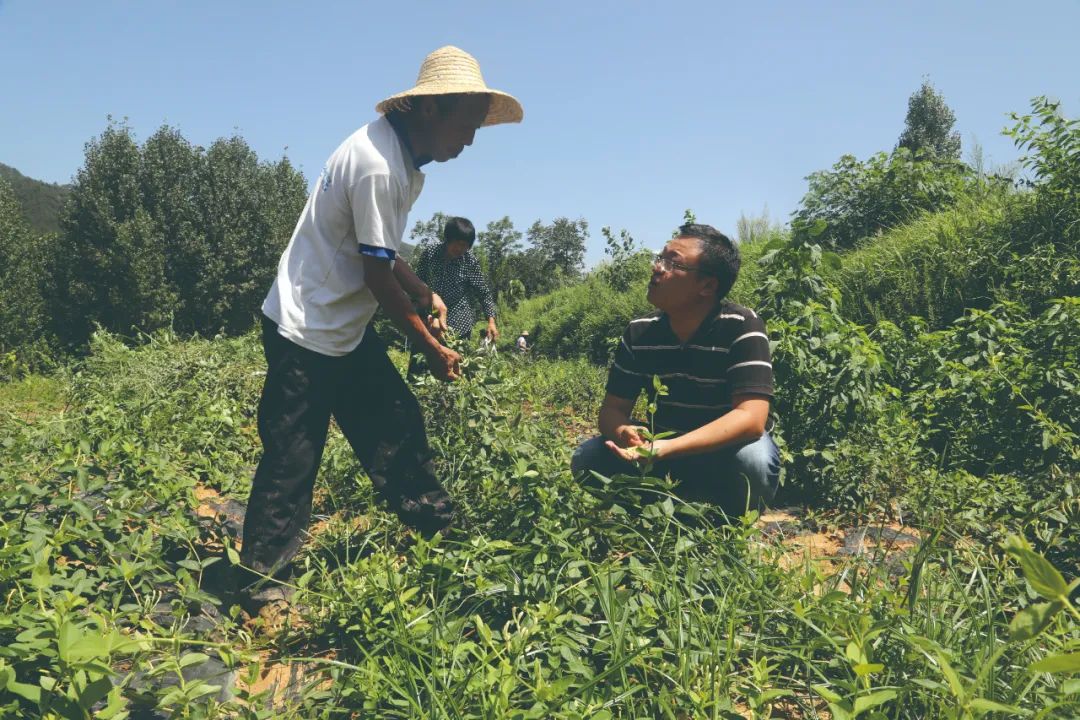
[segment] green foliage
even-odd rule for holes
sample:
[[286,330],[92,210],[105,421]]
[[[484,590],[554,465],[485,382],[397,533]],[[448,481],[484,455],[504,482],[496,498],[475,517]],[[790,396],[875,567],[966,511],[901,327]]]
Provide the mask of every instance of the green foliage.
[[70,192],[70,186],[43,182],[27,177],[14,168],[0,163],[0,182],[6,182],[10,187],[25,219],[34,232],[41,234],[57,233],[60,229],[59,220],[61,209]]
[[1080,445],[1077,440],[1075,405],[1080,387],[1080,298],[1065,298],[1055,302],[1040,317],[1028,318],[1016,304],[997,305],[986,311],[973,310],[950,328],[923,337],[918,353],[905,359],[915,367],[911,377],[918,379],[907,401],[928,429],[923,443],[937,453],[945,467],[960,468],[976,474],[1015,473],[1034,478],[1049,472],[1052,466],[1080,467]]
[[[566,469],[575,425],[593,413],[602,391],[603,369],[583,363],[517,362],[517,358],[468,357],[463,381],[449,385],[422,378],[417,384],[442,476],[463,510],[465,530],[447,538],[415,539],[372,502],[371,488],[340,434],[332,431],[317,493],[316,516],[325,519],[300,558],[295,622],[270,638],[257,622],[241,627],[227,619],[210,634],[187,629],[190,618],[218,601],[204,585],[223,560],[211,551],[214,535],[191,516],[196,488],[208,486],[243,494],[257,445],[252,416],[262,366],[255,338],[184,342],[162,334],[135,350],[102,333],[78,371],[64,377],[75,410],[32,425],[2,417],[0,539],[0,705],[5,716],[112,717],[149,710],[177,717],[419,717],[768,717],[776,713],[871,718],[974,717],[990,708],[1013,715],[1075,713],[1075,636],[1080,623],[1071,595],[1072,571],[1016,537],[1003,547],[965,542],[951,530],[927,534],[918,551],[897,563],[878,556],[844,562],[837,575],[792,559],[748,522],[720,526],[710,507],[679,503],[660,479],[619,477],[577,482]],[[215,684],[183,673],[218,656],[234,669],[257,656],[313,668],[288,707],[273,707],[235,688],[234,699],[219,700]],[[174,597],[163,624],[157,601],[163,591]]]
[[1080,192],[1080,119],[1067,120],[1062,113],[1059,102],[1051,101],[1044,97],[1032,99],[1032,113],[1022,116],[1014,113],[1012,117],[1017,123],[1005,133],[1012,137],[1019,148],[1034,152],[1024,157],[1023,164],[1035,174],[1030,182],[1039,188],[1041,199],[1049,205],[1075,210]]
[[477,240],[480,249],[485,257],[487,274],[494,297],[509,296],[511,283],[516,279],[510,273],[509,258],[519,252],[522,233],[516,230],[508,215],[501,219],[489,222],[485,230],[479,232]]
[[413,256],[416,257],[427,249],[441,243],[444,229],[448,216],[441,212],[435,212],[428,221],[417,220],[410,232],[410,240],[414,246]]
[[76,347],[87,340],[95,323],[117,332],[148,331],[171,325],[184,332],[237,333],[249,327],[275,271],[276,260],[287,241],[304,199],[304,180],[285,158],[276,163],[261,163],[241,138],[218,139],[206,150],[191,145],[175,129],[163,127],[140,148],[126,126],[113,124],[87,145],[86,164],[77,175],[62,222],[63,233],[57,246],[55,280],[58,289],[54,314],[56,333],[63,342]]
[[[1025,295],[1033,300],[1031,283],[1039,280],[1037,272],[1023,273],[1026,283],[1006,283],[1006,277],[1018,278],[1020,267],[1020,229],[1016,220],[1027,202],[1026,198],[999,193],[980,198],[966,198],[953,207],[923,215],[903,225],[890,229],[842,257],[842,263],[827,273],[840,290],[843,314],[855,321],[871,324],[883,319],[902,324],[910,316],[920,316],[933,328],[942,328],[961,316],[967,308],[986,308],[995,301],[995,294]],[[1047,291],[1058,292],[1062,284],[1051,281]],[[1024,288],[1019,292],[1009,292],[1009,285]]]
[[601,231],[606,243],[605,254],[608,259],[599,271],[609,285],[618,292],[624,292],[649,273],[652,260],[651,254],[637,243],[627,230],[621,230],[617,238],[609,227],[604,227]]
[[904,129],[900,136],[897,147],[907,149],[913,154],[924,153],[926,157],[946,160],[959,161],[961,152],[960,134],[953,131],[955,115],[945,102],[943,96],[937,92],[928,80],[924,80],[920,88],[909,97]]
[[767,205],[760,215],[748,216],[740,211],[740,216],[737,222],[735,238],[741,248],[757,242],[766,242],[770,239],[782,233],[781,225],[770,218]]
[[834,249],[849,249],[884,230],[911,221],[923,212],[937,210],[951,206],[964,194],[970,179],[970,170],[959,161],[933,158],[900,147],[890,154],[879,152],[863,163],[851,155],[844,155],[829,171],[818,171],[808,176],[809,188],[792,220],[793,233],[802,238],[814,237],[819,243]]
[[41,367],[51,353],[47,349],[50,344],[48,306],[47,299],[52,291],[48,268],[52,238],[40,236],[30,228],[24,219],[12,189],[0,179],[0,356],[9,356],[0,366],[0,379],[9,379],[27,368]]
[[533,249],[538,251],[541,261],[541,270],[545,277],[551,278],[546,285],[526,286],[532,294],[552,289],[564,283],[578,279],[581,275],[588,236],[588,223],[583,217],[573,220],[563,217],[558,217],[548,226],[537,219],[525,234]]
[[646,314],[652,310],[645,298],[644,286],[649,270],[645,265],[638,269],[641,274],[628,291],[620,292],[611,287],[603,271],[592,274],[583,282],[523,302],[513,310],[507,309],[502,312],[504,325],[516,332],[525,329],[529,331],[533,353],[550,357],[586,357],[598,363],[606,364],[616,341],[621,337],[627,323],[632,319]]

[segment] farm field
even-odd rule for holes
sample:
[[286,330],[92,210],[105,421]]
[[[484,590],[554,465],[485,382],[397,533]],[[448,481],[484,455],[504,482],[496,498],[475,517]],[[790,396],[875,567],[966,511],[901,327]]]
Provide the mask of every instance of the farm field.
[[[0,482],[0,718],[475,718],[603,720],[607,718],[885,720],[1080,717],[1080,120],[1067,119],[1056,102],[1038,97],[1007,133],[1026,156],[1009,175],[963,162],[945,103],[925,81],[918,97],[936,108],[942,150],[912,141],[861,161],[850,155],[810,177],[807,195],[786,225],[742,217],[737,238],[743,266],[730,297],[761,314],[772,354],[738,365],[771,365],[776,392],[769,405],[783,467],[781,492],[768,510],[728,519],[714,506],[679,501],[671,480],[649,474],[574,477],[569,468],[573,448],[594,433],[610,361],[628,321],[647,312],[646,279],[678,265],[605,226],[606,260],[584,272],[586,220],[561,217],[529,227],[527,249],[507,216],[477,234],[475,265],[490,277],[503,334],[498,354],[481,354],[461,344],[463,377],[445,384],[423,374],[406,380],[421,403],[440,478],[459,508],[447,533],[422,538],[384,509],[348,443],[333,426],[315,487],[313,520],[288,585],[292,600],[249,615],[235,600],[245,504],[261,449],[255,415],[267,366],[254,321],[282,246],[304,201],[305,178],[287,161],[261,162],[239,136],[198,147],[166,125],[140,146],[128,127],[114,122],[87,146],[87,165],[64,192],[59,234],[36,235],[7,184],[0,187]],[[371,321],[404,376],[408,355],[386,316]],[[409,238],[430,244],[447,217],[440,212],[415,226]],[[529,353],[515,352],[514,333],[528,332]]]
[[[371,487],[340,435],[329,443],[294,606],[288,613],[247,619],[222,601],[221,576],[235,556],[237,516],[258,450],[253,415],[263,367],[256,336],[210,341],[157,336],[136,350],[103,333],[78,370],[4,386],[4,460],[2,664],[9,716],[46,699],[58,716],[205,717],[886,717],[1071,716],[1077,709],[1077,680],[1047,671],[1074,661],[1078,619],[1054,565],[1018,538],[1027,536],[1054,554],[1059,569],[1075,574],[1075,495],[1071,488],[1037,511],[1011,505],[1023,496],[978,498],[979,484],[969,488],[925,487],[918,491],[968,495],[972,511],[928,507],[899,498],[882,506],[800,506],[725,526],[704,506],[682,506],[659,480],[624,477],[578,485],[567,470],[570,449],[591,428],[604,370],[584,362],[471,357],[465,379],[448,387],[426,378],[418,383],[447,485],[465,512],[464,529],[429,542],[411,535],[373,503]],[[25,682],[34,675],[50,678],[49,687]]]

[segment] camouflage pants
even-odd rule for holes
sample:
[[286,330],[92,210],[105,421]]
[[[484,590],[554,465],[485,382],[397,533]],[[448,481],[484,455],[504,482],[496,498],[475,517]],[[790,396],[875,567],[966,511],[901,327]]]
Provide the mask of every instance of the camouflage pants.
[[268,368],[258,411],[258,428],[264,451],[256,472],[245,518],[241,562],[263,575],[279,573],[297,553],[310,520],[313,490],[332,415],[371,479],[377,493],[405,523],[428,535],[448,526],[453,514],[453,504],[434,474],[433,461],[419,404],[387,356],[385,346],[370,325],[360,345],[348,355],[333,358],[301,347],[282,337],[273,321],[263,320],[263,342]]

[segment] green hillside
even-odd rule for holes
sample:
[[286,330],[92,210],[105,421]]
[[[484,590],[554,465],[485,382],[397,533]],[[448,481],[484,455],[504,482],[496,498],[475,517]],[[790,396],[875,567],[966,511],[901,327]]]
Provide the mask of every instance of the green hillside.
[[60,210],[70,193],[70,186],[43,182],[26,176],[14,168],[0,162],[0,178],[6,181],[11,186],[29,224],[36,231],[42,233],[53,233],[59,231],[59,218]]

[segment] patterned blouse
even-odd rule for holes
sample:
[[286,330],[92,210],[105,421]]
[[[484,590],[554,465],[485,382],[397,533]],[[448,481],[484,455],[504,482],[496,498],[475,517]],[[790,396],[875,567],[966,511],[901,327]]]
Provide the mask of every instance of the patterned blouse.
[[470,250],[459,258],[446,260],[445,255],[445,243],[424,249],[413,266],[417,276],[442,298],[448,309],[447,323],[461,338],[468,338],[476,320],[472,305],[469,301],[469,294],[480,304],[486,317],[495,317],[495,304],[479,262]]

